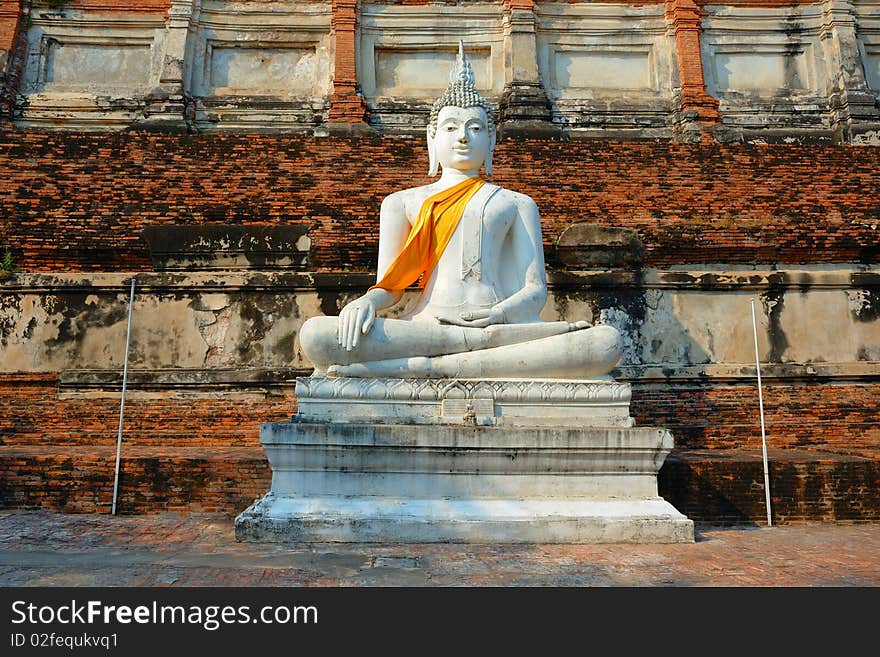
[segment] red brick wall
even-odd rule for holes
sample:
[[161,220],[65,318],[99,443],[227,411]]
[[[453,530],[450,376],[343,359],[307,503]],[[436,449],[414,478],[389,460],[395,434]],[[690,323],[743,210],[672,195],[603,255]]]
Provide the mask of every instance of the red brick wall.
[[0,51],[10,51],[14,48],[16,41],[20,16],[20,0],[0,0]]
[[[288,420],[297,408],[292,393],[276,390],[269,394],[236,395],[225,391],[197,396],[175,393],[142,395],[133,390],[126,399],[118,510],[123,513],[169,511],[238,513],[268,489],[272,473],[259,442],[260,422]],[[42,508],[70,512],[109,512],[112,500],[119,407],[119,396],[58,398],[58,374],[27,374],[0,374],[0,508]]]
[[[427,155],[421,139],[383,138],[316,138],[303,136],[229,135],[176,136],[136,134],[88,134],[9,130],[0,130],[0,247],[11,247],[23,269],[34,271],[149,270],[148,252],[139,232],[147,223],[266,223],[303,222],[312,227],[312,264],[319,269],[371,269],[376,255],[378,209],[382,196],[403,187],[426,182]],[[496,155],[496,182],[533,196],[541,209],[547,244],[577,220],[636,229],[646,243],[648,266],[703,262],[740,263],[780,263],[877,262],[878,222],[880,215],[880,149],[861,147],[773,145],[685,145],[653,142],[563,141],[522,140],[500,143]]]
[[[239,513],[270,488],[271,472],[260,448],[223,448],[147,454],[137,447],[124,447],[119,486],[118,509],[120,513],[153,513],[161,511]],[[771,488],[774,523],[783,524],[811,521],[880,521],[880,460],[856,459],[838,455],[796,454],[770,451]],[[115,454],[113,447],[48,449],[4,448],[0,452],[0,508],[39,508],[70,512],[109,512],[112,500]],[[693,520],[717,523],[739,523],[764,522],[765,514],[762,468],[759,453],[730,450],[714,454],[682,453],[670,456],[659,473],[659,493]]]
[[[773,523],[782,524],[822,521],[880,521],[880,459],[866,459],[836,454],[803,453],[796,450],[770,450],[768,455]],[[763,469],[760,452],[728,450],[714,453],[687,452],[674,454],[667,459],[660,471],[658,481],[660,494],[679,510],[693,520],[715,523],[765,523],[766,515]]]
[[[306,223],[312,228],[312,265],[319,270],[373,269],[381,197],[401,187],[426,183],[427,154],[421,139],[237,135],[169,136],[132,133],[85,134],[12,130],[0,127],[0,248],[12,248],[19,266],[30,271],[126,271],[152,268],[140,231],[146,223]],[[827,146],[682,145],[648,142],[522,140],[498,145],[495,182],[532,195],[541,207],[547,246],[570,224],[580,221],[637,229],[646,244],[648,267],[696,263],[788,263],[877,262],[880,149]],[[267,394],[132,394],[127,401],[120,503],[121,512],[169,510],[239,512],[269,487],[270,471],[258,443],[259,423],[286,419],[296,410],[292,390]],[[768,441],[773,450],[772,487],[778,522],[880,518],[878,439],[880,435],[880,384],[773,384],[765,388]],[[108,396],[59,398],[57,374],[0,375],[0,506],[38,507],[72,511],[107,511],[110,505],[119,399]],[[632,409],[638,424],[668,426],[683,452],[669,460],[660,476],[661,493],[694,519],[741,522],[763,518],[756,391],[749,385],[658,387],[635,385]],[[675,19],[684,108],[696,110],[705,125],[719,121],[714,102],[704,91],[699,51],[700,1],[666,0],[668,14]],[[335,83],[331,122],[362,119],[364,107],[355,94],[355,1],[334,1]],[[168,12],[170,0],[73,0],[73,8],[104,11]],[[19,1],[0,0],[0,51],[15,48]],[[802,4],[801,0],[736,0],[733,5],[778,6]],[[532,0],[509,0],[510,7],[529,7]],[[423,4],[422,0],[388,0],[396,4]]]
[[[124,442],[128,445],[211,448],[232,447],[259,447],[260,422],[285,421],[297,410],[292,388],[273,393],[232,394],[228,391],[195,395],[176,392],[151,393],[128,392],[125,408]],[[0,443],[4,446],[116,446],[120,401],[118,396],[93,396],[86,393],[65,399],[59,397],[57,374],[0,374]]]
[[[118,509],[125,514],[169,510],[238,513],[269,488],[271,472],[258,441],[260,422],[286,420],[296,409],[291,393],[283,392],[242,398],[225,394],[141,396],[135,391],[127,401]],[[876,413],[880,400],[880,384],[767,385],[765,392],[775,522],[880,519],[880,418]],[[44,508],[73,512],[107,512],[111,504],[118,414],[118,397],[59,399],[56,374],[7,374],[0,376],[0,507]],[[717,522],[748,522],[764,518],[759,426],[754,389],[744,385],[654,391],[636,387],[632,407],[638,424],[662,424],[673,430],[678,450],[665,464],[659,479],[661,493],[693,519]]]
[[[154,513],[164,511],[221,513],[238,514],[269,489],[272,474],[261,448],[225,448],[148,452],[141,448],[126,445],[122,451],[117,506],[119,513]],[[31,508],[80,513],[110,512],[112,503],[115,462],[115,447],[25,448],[0,448],[0,508]]]
[[[197,395],[168,392],[159,394],[130,391],[126,402],[124,440],[127,445],[208,448],[259,447],[259,423],[287,420],[297,410],[292,386],[268,393],[231,394],[227,390]],[[876,450],[880,457],[880,383],[764,384],[764,403],[768,445],[774,448],[841,448],[855,452]],[[119,396],[59,396],[57,374],[0,374],[0,446],[115,446],[119,408]],[[674,432],[676,448],[703,449],[761,449],[757,391],[753,385],[673,386],[664,389],[634,384],[631,411],[638,425],[665,426]]]
[[[831,446],[856,452],[873,450],[880,458],[880,383],[765,384],[764,389],[765,422],[768,445],[774,448],[809,448]],[[676,448],[707,449],[761,449],[758,391],[755,385],[678,386],[661,389],[634,384],[631,410],[637,425],[664,426],[674,433]]]
[[[284,392],[241,394],[222,392],[194,395],[169,392],[148,394],[131,389],[126,402],[124,440],[129,445],[210,448],[259,447],[259,422],[285,421],[297,410],[292,389],[285,388]],[[880,383],[787,385],[765,383],[764,398],[768,444],[775,448],[829,447],[875,449],[880,443]],[[119,397],[90,395],[58,396],[57,374],[0,374],[0,444],[7,446],[115,446],[119,408]],[[632,412],[638,425],[664,426],[674,431],[676,447],[698,449],[760,449],[757,391],[752,385],[724,385],[657,389],[634,385]]]

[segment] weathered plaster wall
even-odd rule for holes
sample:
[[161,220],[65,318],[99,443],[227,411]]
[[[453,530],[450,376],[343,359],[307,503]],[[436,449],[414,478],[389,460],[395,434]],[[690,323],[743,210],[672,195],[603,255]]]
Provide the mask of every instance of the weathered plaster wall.
[[371,123],[376,127],[423,133],[431,105],[447,85],[449,72],[456,57],[459,38],[468,50],[479,90],[497,105],[504,90],[507,77],[505,60],[509,58],[504,46],[503,8],[499,2],[489,3],[402,5],[382,5],[363,3],[360,12],[360,37],[356,63],[362,91],[371,111]]
[[161,2],[134,9],[91,3],[83,3],[54,7],[36,3],[28,13],[22,35],[24,43],[16,52],[22,72],[18,85],[14,113],[23,125],[31,126],[83,128],[119,128],[138,122],[149,114],[163,111],[163,102],[181,100],[181,96],[163,98],[168,75],[167,62],[174,44],[173,34],[167,27],[168,2]]
[[326,120],[332,86],[332,63],[334,59],[334,43],[331,37],[331,10],[328,2],[229,2],[207,0],[194,4],[189,26],[184,91],[189,98],[197,99],[191,127],[209,129],[215,126],[237,129],[270,126],[274,129],[292,129],[316,125]]
[[[624,334],[625,352],[618,375],[639,380],[664,368],[666,377],[689,378],[700,376],[731,378],[755,376],[750,298],[756,298],[761,360],[787,376],[863,377],[880,375],[880,273],[869,267],[816,267],[798,270],[644,270],[637,276],[624,272],[569,272],[550,276],[550,298],[542,315],[547,321],[584,319],[616,325]],[[130,362],[133,369],[285,369],[307,372],[311,366],[299,351],[296,338],[303,320],[319,314],[333,314],[372,282],[370,275],[321,275],[274,272],[141,273],[137,278]],[[69,370],[119,370],[124,356],[129,276],[125,274],[20,274],[0,287],[0,367],[7,372],[53,372]],[[415,295],[411,294],[387,316],[398,316]]]
[[823,6],[816,4],[778,8],[713,6],[703,22],[703,58],[708,92],[721,101],[720,110],[727,123],[748,128],[758,128],[763,125],[778,126],[830,128],[830,119],[828,103],[829,71],[825,65],[830,59],[824,50],[820,32],[823,22]]
[[[626,272],[574,272],[553,274],[545,319],[605,318],[623,329],[628,351],[614,375],[633,384],[632,412],[638,424],[671,428],[683,461],[670,464],[668,484],[696,516],[709,518],[720,511],[694,497],[710,484],[723,486],[729,472],[749,471],[760,436],[749,298],[756,297],[767,431],[776,461],[836,487],[833,495],[854,493],[858,477],[873,477],[880,430],[878,279],[876,270],[862,267],[815,267],[811,269],[766,271],[646,270],[638,277]],[[369,274],[327,275],[248,271],[142,273],[137,276],[125,427],[129,487],[153,489],[155,498],[129,498],[133,510],[170,508],[241,510],[243,496],[264,475],[258,441],[259,423],[284,419],[295,412],[294,378],[311,370],[298,348],[296,336],[304,318],[335,311],[370,283]],[[125,338],[129,274],[20,274],[0,290],[0,471],[6,472],[4,499],[73,510],[95,509],[92,495],[66,475],[73,469],[107,468],[115,442]],[[806,499],[794,493],[780,504],[802,506]],[[90,484],[106,494],[106,480],[96,474]],[[831,459],[836,465],[814,471],[816,460]],[[791,516],[818,519],[817,512],[801,510]],[[752,499],[735,486],[724,495]],[[22,476],[44,484],[16,487]],[[828,502],[818,491],[809,504]],[[856,511],[837,510],[841,519]],[[864,520],[877,511],[868,505]]]

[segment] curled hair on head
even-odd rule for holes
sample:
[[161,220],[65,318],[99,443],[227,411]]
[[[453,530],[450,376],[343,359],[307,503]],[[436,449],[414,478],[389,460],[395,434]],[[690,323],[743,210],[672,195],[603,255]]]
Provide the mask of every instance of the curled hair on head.
[[458,57],[450,73],[448,86],[433,105],[430,114],[428,127],[430,136],[433,137],[436,133],[438,116],[441,109],[448,106],[461,108],[480,107],[485,111],[490,132],[495,130],[494,115],[494,110],[491,104],[479,94],[476,88],[473,69],[464,52],[463,42],[460,40]]

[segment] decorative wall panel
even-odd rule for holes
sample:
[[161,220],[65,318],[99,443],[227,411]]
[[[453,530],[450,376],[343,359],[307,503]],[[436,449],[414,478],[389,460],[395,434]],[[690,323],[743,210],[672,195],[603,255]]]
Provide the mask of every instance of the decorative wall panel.
[[485,96],[496,103],[504,89],[506,79],[502,20],[503,8],[501,4],[468,3],[459,6],[435,4],[417,6],[395,5],[363,5],[361,12],[357,68],[361,89],[369,105],[373,125],[390,131],[423,132],[431,104],[446,86],[449,72],[455,60],[459,39],[463,41],[474,70],[477,86]]
[[332,13],[330,3],[286,2],[223,2],[204,0],[193,21],[187,79],[189,92],[197,101],[195,124],[198,129],[223,128],[266,128],[309,129],[325,120],[331,92],[332,42],[330,27]]
[[86,129],[128,125],[144,119],[148,104],[147,97],[159,83],[165,36],[165,13],[135,13],[58,9],[36,6],[31,11],[28,29],[24,69],[18,93],[18,116],[21,125]]
[[809,128],[819,137],[830,138],[829,74],[826,53],[822,43],[823,12],[820,4],[767,8],[754,7],[706,6],[709,15],[703,20],[702,52],[704,73],[708,92],[720,100],[720,110],[726,127],[735,131],[764,131],[769,135],[774,128],[788,131]]
[[553,104],[553,121],[567,128],[579,132],[623,131],[641,136],[670,136],[676,75],[672,49],[662,5],[635,6],[623,4],[573,4],[547,3],[538,6],[538,66],[542,82]]

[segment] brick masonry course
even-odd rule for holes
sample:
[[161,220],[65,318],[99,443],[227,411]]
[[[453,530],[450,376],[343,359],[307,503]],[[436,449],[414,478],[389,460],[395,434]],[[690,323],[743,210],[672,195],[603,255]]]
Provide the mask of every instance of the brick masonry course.
[[[271,472],[261,448],[149,448],[126,445],[121,464],[118,505],[121,514],[157,513],[167,511],[237,515],[270,488]],[[797,449],[769,451],[773,518],[775,524],[798,524],[811,521],[838,522],[880,522],[880,459]],[[45,509],[69,513],[107,513],[112,503],[115,447],[0,447],[0,508]],[[660,494],[691,519],[719,524],[763,524],[766,518],[760,450],[677,450],[668,458],[659,475]]]
[[[127,403],[119,504],[121,513],[153,513],[162,511],[239,513],[268,488],[271,474],[258,440],[260,422],[285,420],[296,410],[292,395],[281,391],[243,396],[224,394],[135,395]],[[880,521],[880,456],[876,410],[880,385],[767,386],[767,425],[775,522]],[[91,513],[107,511],[111,503],[119,397],[110,395],[64,398],[57,395],[57,375],[5,375],[1,386],[0,507],[53,509],[58,511]],[[691,390],[635,390],[632,410],[640,425],[666,425],[674,431],[677,448],[660,471],[660,493],[694,520],[728,523],[761,523],[765,515],[759,432],[753,388],[733,385]]]
[[[149,393],[129,389],[125,412],[125,444],[146,447],[195,447],[204,449],[246,447],[259,448],[259,423],[288,420],[297,409],[291,384],[261,392]],[[880,385],[874,383],[793,385],[779,384],[765,385],[765,421],[769,443],[776,448],[862,450],[867,454],[880,449]],[[58,396],[58,374],[0,374],[0,445],[7,447],[79,447],[115,445],[119,410],[119,392]],[[678,449],[760,449],[757,390],[753,384],[661,388],[635,384],[631,411],[638,426],[664,426],[673,431]]]
[[[402,187],[426,183],[427,154],[422,139],[317,137],[255,134],[174,135],[46,132],[0,129],[0,247],[10,248],[21,268],[31,271],[144,271],[152,268],[141,229],[148,224],[256,224],[301,223],[309,227],[312,244],[310,263],[317,271],[372,270],[376,254],[379,204],[385,195]],[[532,196],[541,208],[547,252],[564,229],[577,221],[636,230],[646,245],[646,267],[706,262],[730,264],[876,262],[880,213],[880,149],[863,147],[729,144],[685,145],[657,142],[560,141],[526,139],[498,144],[494,181]]]

